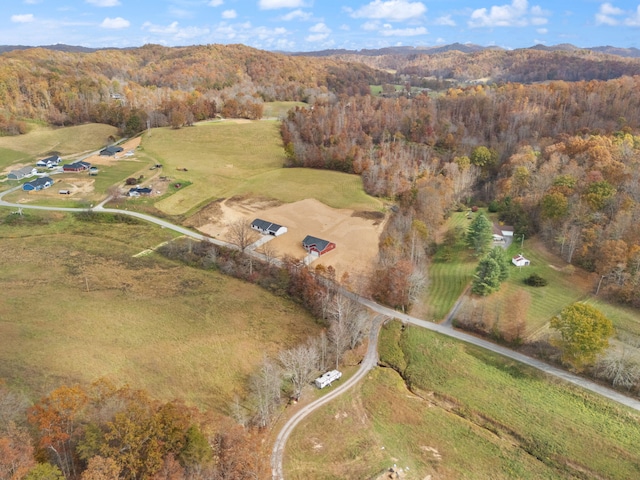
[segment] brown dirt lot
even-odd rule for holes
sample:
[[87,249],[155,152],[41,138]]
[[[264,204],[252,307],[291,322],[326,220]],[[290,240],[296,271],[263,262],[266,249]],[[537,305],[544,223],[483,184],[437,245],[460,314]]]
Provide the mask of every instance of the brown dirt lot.
[[334,266],[339,279],[345,271],[353,278],[368,274],[376,259],[378,252],[378,241],[384,225],[385,218],[380,214],[365,215],[346,209],[333,209],[314,199],[308,199],[289,204],[278,204],[272,200],[258,199],[228,199],[222,202],[216,202],[208,206],[201,215],[200,221],[195,223],[198,229],[210,236],[224,240],[229,240],[228,235],[229,225],[240,219],[252,220],[259,218],[288,227],[288,233],[271,240],[268,244],[279,258],[288,255],[301,260],[307,255],[301,244],[305,235],[311,235],[334,242],[337,248],[314,261],[312,265]]
[[141,141],[141,137],[137,137],[119,145],[123,148],[123,151],[113,157],[109,156],[92,155],[84,160],[94,165],[111,165],[119,159],[126,158],[135,159],[135,155],[131,157],[125,157],[125,153],[129,151],[133,151],[135,153],[136,148],[140,145]]

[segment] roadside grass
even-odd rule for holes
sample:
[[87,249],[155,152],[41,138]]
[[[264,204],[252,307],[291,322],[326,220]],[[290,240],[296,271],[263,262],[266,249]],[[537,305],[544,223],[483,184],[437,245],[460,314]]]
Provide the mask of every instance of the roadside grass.
[[[219,274],[173,263],[155,254],[134,258],[135,254],[175,237],[173,232],[143,223],[115,221],[113,216],[99,214],[89,222],[61,213],[29,212],[21,219],[10,218],[12,225],[0,224],[0,238],[4,247],[0,252],[3,274],[0,278],[3,300],[0,304],[0,377],[35,398],[62,384],[86,383],[104,377],[118,383],[146,389],[159,399],[183,398],[189,403],[225,414],[235,395],[243,396],[249,376],[266,355],[271,355],[313,335],[320,328],[303,309],[258,287]],[[8,214],[9,209],[0,209],[0,218],[15,217]]]
[[622,340],[626,339],[623,337],[630,335],[640,339],[640,315],[637,310],[631,307],[627,307],[610,303],[604,300],[595,297],[591,297],[584,302],[595,307],[607,316],[612,322],[616,330],[616,335]]
[[288,111],[296,107],[308,108],[309,104],[303,102],[285,101],[277,101],[273,102],[264,102],[263,118],[276,118],[280,119],[286,117]]
[[381,362],[386,362],[385,352],[401,351],[407,364],[405,372],[413,391],[409,391],[401,377],[392,369],[379,367],[370,373],[365,381],[335,401],[314,413],[295,430],[287,446],[285,472],[287,478],[305,478],[348,479],[373,478],[395,464],[410,478],[458,479],[463,478],[520,479],[599,478],[618,479],[637,478],[640,473],[640,426],[637,413],[576,388],[555,380],[517,363],[416,327],[397,328],[399,322],[393,322],[383,329],[380,341]]
[[331,206],[346,208],[378,209],[382,203],[364,194],[360,177],[335,172],[304,169],[283,169],[284,154],[278,129],[278,122],[273,121],[237,122],[220,122],[179,129],[155,129],[143,137],[143,150],[163,166],[163,172],[168,175],[178,171],[181,177],[191,182],[191,185],[157,202],[155,207],[170,215],[180,215],[190,212],[207,201],[247,193],[274,198],[288,202],[308,198],[315,198]]
[[[61,157],[93,151],[105,146],[110,135],[117,136],[117,128],[109,125],[101,124],[88,124],[70,127],[56,128],[33,124],[31,130],[25,135],[0,137],[0,148],[13,150],[24,154],[24,160],[20,159],[18,161],[30,161],[34,159],[47,156],[51,152],[58,152]],[[0,169],[4,166],[0,160]]]

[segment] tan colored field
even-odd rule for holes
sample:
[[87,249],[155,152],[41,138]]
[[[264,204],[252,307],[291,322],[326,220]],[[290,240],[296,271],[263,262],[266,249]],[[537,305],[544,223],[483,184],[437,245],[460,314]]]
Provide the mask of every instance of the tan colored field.
[[268,243],[278,257],[288,255],[301,259],[306,256],[306,252],[302,247],[302,240],[307,234],[334,242],[337,248],[315,261],[313,265],[334,266],[339,279],[346,271],[351,277],[368,274],[378,253],[378,242],[384,223],[384,218],[370,219],[347,209],[333,209],[314,199],[308,199],[288,204],[274,205],[268,202],[251,200],[239,201],[228,200],[213,204],[217,212],[210,216],[208,222],[198,227],[203,233],[225,240],[230,240],[228,232],[229,226],[239,219],[251,220],[259,218],[286,226],[288,230],[286,234],[275,238]]
[[135,153],[136,148],[140,145],[141,141],[141,137],[137,137],[119,145],[123,148],[123,151],[118,154],[114,156],[108,156],[92,155],[84,160],[93,165],[105,165],[107,166],[112,165],[120,159],[134,159],[135,155],[132,157],[126,157],[124,154],[129,151],[133,151]]

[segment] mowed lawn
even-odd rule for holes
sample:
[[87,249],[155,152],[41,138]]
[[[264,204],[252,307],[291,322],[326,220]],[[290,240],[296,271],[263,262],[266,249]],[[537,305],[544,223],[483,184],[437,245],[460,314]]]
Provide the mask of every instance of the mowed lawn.
[[302,169],[282,169],[285,160],[279,132],[279,123],[275,121],[234,122],[230,121],[198,125],[177,130],[166,128],[153,130],[143,137],[142,149],[164,166],[162,171],[166,175],[177,176],[193,184],[156,203],[157,208],[170,215],[182,215],[211,200],[247,193],[263,197],[269,197],[288,202],[309,198],[316,198],[327,205],[347,208],[378,209],[382,205],[379,201],[364,194],[360,178],[354,175],[340,174],[336,172]]
[[627,479],[640,477],[640,426],[638,413],[571,386],[549,378],[517,363],[416,327],[409,327],[403,333],[396,322],[383,329],[380,344],[381,359],[395,365],[406,373],[414,393],[408,390],[399,374],[390,368],[377,368],[356,388],[315,413],[295,430],[287,446],[284,474],[289,478],[354,479],[371,478],[394,465],[405,470],[408,478],[422,479],[428,476],[441,479],[555,479],[592,478]]
[[[26,214],[20,226],[0,225],[0,239],[4,247],[0,252],[2,301],[0,305],[0,378],[36,397],[62,384],[87,383],[102,377],[137,388],[144,388],[160,399],[183,398],[193,404],[225,413],[235,395],[244,396],[248,376],[266,355],[272,355],[317,333],[320,328],[303,309],[258,287],[216,273],[179,265],[154,254],[137,258],[133,255],[172,238],[171,232],[145,224],[99,223],[84,222],[62,214]],[[6,218],[8,209],[0,209],[0,218]]]

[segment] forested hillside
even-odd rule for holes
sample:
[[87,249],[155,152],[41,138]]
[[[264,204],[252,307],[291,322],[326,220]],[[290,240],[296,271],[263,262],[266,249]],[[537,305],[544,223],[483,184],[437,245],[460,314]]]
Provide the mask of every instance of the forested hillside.
[[174,48],[149,45],[140,48],[124,50],[102,50],[90,53],[75,53],[47,50],[41,48],[4,53],[0,57],[0,132],[14,134],[26,131],[25,119],[37,119],[56,125],[66,125],[92,122],[109,123],[130,134],[145,128],[147,119],[153,126],[180,125],[212,117],[219,113],[225,116],[261,118],[263,101],[284,100],[310,101],[327,93],[352,95],[367,94],[370,84],[388,80],[390,76],[360,64],[355,65],[332,59],[310,59],[303,57],[293,57],[261,51],[240,45],[214,45]]
[[640,73],[640,63],[637,58],[628,57],[574,47],[566,50],[532,49],[503,50],[499,49],[485,49],[477,51],[462,48],[436,53],[422,53],[418,51],[412,54],[387,53],[376,55],[338,53],[331,56],[337,59],[365,64],[375,68],[395,70],[397,74],[409,77],[412,83],[419,85],[424,77],[439,77],[465,81],[477,80],[495,82],[518,82],[523,83],[542,82],[552,80],[578,81],[585,80],[608,80],[627,75],[636,75]]

